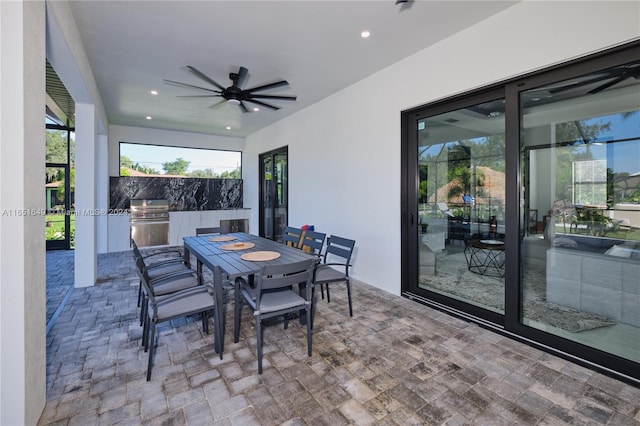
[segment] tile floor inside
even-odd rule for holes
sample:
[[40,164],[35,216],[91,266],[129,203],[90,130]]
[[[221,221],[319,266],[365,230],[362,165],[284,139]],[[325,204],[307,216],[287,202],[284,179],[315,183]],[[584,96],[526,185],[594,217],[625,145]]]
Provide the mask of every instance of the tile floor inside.
[[228,307],[224,357],[221,361],[213,349],[213,334],[204,335],[199,318],[162,323],[158,328],[159,339],[151,381],[146,381],[147,354],[140,345],[142,332],[137,305],[138,281],[130,252],[103,254],[98,258],[98,283],[93,287],[73,289],[72,274],[59,273],[73,265],[73,252],[47,252],[47,402],[38,425],[214,425],[473,425],[558,425],[565,424],[640,425],[640,389],[533,348],[412,301],[398,297],[357,281],[353,283],[354,316],[349,318],[344,286],[333,287],[331,303],[319,299],[313,337],[313,356],[307,357],[305,329],[295,320],[284,330],[281,323],[268,326],[264,334],[264,374],[257,375],[255,331],[249,309],[244,309],[240,342],[233,344],[232,309]]

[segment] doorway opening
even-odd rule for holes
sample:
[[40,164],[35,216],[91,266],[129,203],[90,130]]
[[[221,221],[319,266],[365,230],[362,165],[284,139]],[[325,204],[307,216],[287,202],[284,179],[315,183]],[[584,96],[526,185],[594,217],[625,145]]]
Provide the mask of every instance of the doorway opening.
[[68,250],[74,247],[75,226],[74,203],[75,176],[74,159],[74,129],[70,127],[52,123],[47,120],[46,127],[45,194],[46,206],[45,227],[46,249],[50,250],[59,249]]
[[259,223],[259,235],[266,238],[277,241],[281,241],[283,232],[288,223],[288,147],[283,147],[272,151],[261,154],[259,158],[260,170],[260,193],[259,210],[260,214]]

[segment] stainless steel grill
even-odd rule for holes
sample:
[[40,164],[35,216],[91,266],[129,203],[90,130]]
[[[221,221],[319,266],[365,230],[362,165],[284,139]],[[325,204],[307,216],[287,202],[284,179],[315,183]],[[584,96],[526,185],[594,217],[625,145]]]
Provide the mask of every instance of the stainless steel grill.
[[169,202],[165,199],[132,199],[130,205],[130,218],[131,237],[139,247],[169,245]]

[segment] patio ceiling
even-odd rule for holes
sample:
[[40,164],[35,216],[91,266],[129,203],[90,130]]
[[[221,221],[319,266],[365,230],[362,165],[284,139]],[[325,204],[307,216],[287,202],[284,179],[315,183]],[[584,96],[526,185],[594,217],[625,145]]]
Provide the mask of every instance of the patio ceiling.
[[[69,3],[109,120],[111,124],[244,137],[318,101],[394,63],[514,5],[518,1],[414,1],[396,5],[394,0],[369,1],[73,1]],[[231,84],[228,75],[244,65],[250,71],[244,89],[285,79],[291,86],[263,92],[276,95],[297,95],[297,101],[272,101],[282,109],[275,111],[264,108],[257,112],[243,113],[238,106],[225,104],[217,108],[209,108],[221,98],[180,98],[179,95],[202,95],[208,92],[165,84],[163,80],[168,79],[204,87],[213,87],[187,70],[187,64],[195,67],[225,87]],[[372,33],[367,39],[360,36],[364,29]]]

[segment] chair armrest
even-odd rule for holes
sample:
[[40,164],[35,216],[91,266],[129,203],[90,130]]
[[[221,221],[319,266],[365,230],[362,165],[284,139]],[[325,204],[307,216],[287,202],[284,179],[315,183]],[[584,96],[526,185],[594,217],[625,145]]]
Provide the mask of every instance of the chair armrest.
[[145,266],[148,270],[152,270],[152,269],[169,265],[174,264],[182,263],[183,264],[185,263],[182,258],[171,258],[173,259],[169,259],[162,261],[157,262],[149,265],[145,265]]
[[181,277],[189,275],[194,276],[192,277],[197,278],[195,271],[190,269],[186,269],[182,271],[176,271],[165,274],[155,278],[150,281],[150,283],[152,286],[156,284],[164,282],[170,279],[175,278]]
[[153,257],[153,256],[166,255],[170,253],[176,253],[177,255],[181,257],[183,255],[182,254],[179,250],[175,249],[177,250],[168,250],[155,253],[147,254],[148,255],[143,255],[142,258],[145,259]]

